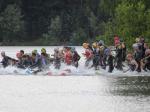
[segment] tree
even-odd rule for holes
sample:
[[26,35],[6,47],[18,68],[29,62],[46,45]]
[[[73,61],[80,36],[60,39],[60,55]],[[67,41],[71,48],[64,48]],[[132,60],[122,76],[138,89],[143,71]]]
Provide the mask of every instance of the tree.
[[81,28],[80,28],[75,32],[73,33],[70,41],[71,45],[83,45],[81,44],[88,41],[87,36],[87,35],[83,29]]
[[[149,21],[150,13],[150,0],[70,0],[11,0],[0,0],[0,41],[23,40],[29,43],[30,39],[30,44],[43,45],[56,44],[56,42],[56,40],[58,44],[63,43],[78,43],[79,40],[88,40],[103,39],[107,43],[111,44],[112,42],[113,35],[118,34],[122,38],[124,38],[124,40],[132,42],[135,37],[142,35],[148,38],[150,35],[150,19]],[[54,41],[55,43],[50,43]],[[84,38],[86,35],[86,39]],[[78,37],[81,36],[82,38]]]
[[130,3],[126,2],[125,4],[124,2],[119,5],[118,6],[116,9],[116,16],[115,20],[116,24],[115,30],[116,28],[116,33],[123,37],[124,39],[125,40],[131,43],[133,43],[134,39],[134,38],[138,37],[142,35],[144,35],[144,33],[146,29],[146,25],[145,23],[146,19],[145,8],[145,4],[142,2],[138,2],[135,4]]
[[51,19],[51,25],[50,25],[48,33],[43,34],[44,43],[47,45],[49,44],[54,45],[58,44],[59,42],[60,37],[59,39],[60,35],[61,37],[60,33],[61,35],[61,24],[60,17],[58,16],[54,17],[56,18]]
[[20,9],[17,5],[13,4],[14,5],[8,5],[6,9],[0,14],[0,33],[2,37],[2,40],[3,42],[8,41],[8,42],[11,41],[11,43],[14,39],[16,42],[16,39],[20,39],[20,35],[21,37],[20,32],[22,31],[23,27],[23,22],[21,13]]
[[146,19],[145,23],[146,25],[146,29],[144,33],[145,35],[144,36],[146,37],[147,41],[150,41],[150,37],[149,39],[150,35],[150,18],[149,20],[150,16],[150,9],[148,9],[146,13]]
[[127,0],[125,1],[124,1],[116,7],[115,12],[115,17],[110,22],[109,20],[105,26],[105,35],[109,36],[108,35],[108,34],[113,35],[117,34],[118,35],[124,40],[128,42],[129,44],[133,43],[133,42],[135,38],[145,34],[146,28],[146,12],[145,5],[144,3],[140,1],[141,2],[132,2]]

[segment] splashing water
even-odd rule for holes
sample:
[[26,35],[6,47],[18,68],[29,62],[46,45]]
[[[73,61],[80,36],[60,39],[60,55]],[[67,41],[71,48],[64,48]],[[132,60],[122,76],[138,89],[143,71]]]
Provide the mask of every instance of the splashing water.
[[[108,68],[105,70],[102,69],[95,71],[94,68],[89,69],[84,66],[85,60],[85,59],[82,54],[84,51],[84,49],[83,48],[78,46],[76,49],[80,55],[81,57],[80,61],[79,62],[79,66],[80,67],[76,68],[72,66],[68,66],[64,64],[61,64],[61,68],[59,70],[55,69],[53,65],[51,65],[49,66],[49,70],[42,72],[41,72],[36,75],[53,75],[57,76],[62,75],[71,75],[80,76],[80,75],[84,76],[91,75],[89,76],[98,75],[107,75],[124,76],[139,76],[137,75],[144,76],[150,74],[144,71],[140,73],[134,72],[132,72],[132,73],[128,71],[129,72],[124,73],[121,71],[117,71],[119,70],[114,69],[113,73],[108,73]],[[27,47],[1,47],[1,51],[5,51],[7,56],[9,56],[13,58],[16,58],[16,53],[21,50],[24,50],[26,54],[27,53],[31,53],[33,51],[31,50],[37,49],[39,52],[42,47],[36,46],[29,46]],[[19,69],[15,67],[10,66],[6,68],[0,67],[0,74],[3,75],[27,75],[27,71],[28,69],[25,70]],[[46,48],[47,52],[48,53],[52,53],[49,55],[53,54],[53,51],[56,46],[52,46],[52,47],[45,46],[44,48]],[[57,45],[57,48],[62,48],[62,46],[58,47]],[[127,69],[127,67],[124,68]]]

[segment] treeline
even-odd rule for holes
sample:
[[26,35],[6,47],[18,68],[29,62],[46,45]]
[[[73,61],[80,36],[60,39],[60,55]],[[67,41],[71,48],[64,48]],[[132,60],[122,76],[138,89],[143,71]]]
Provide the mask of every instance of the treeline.
[[129,44],[133,42],[136,37],[140,36],[144,36],[148,40],[150,36],[150,0],[0,0],[0,41],[1,45],[63,45],[67,44],[74,45],[81,45],[82,42],[90,42],[102,39],[108,44],[112,44],[114,35],[118,35],[125,41]]

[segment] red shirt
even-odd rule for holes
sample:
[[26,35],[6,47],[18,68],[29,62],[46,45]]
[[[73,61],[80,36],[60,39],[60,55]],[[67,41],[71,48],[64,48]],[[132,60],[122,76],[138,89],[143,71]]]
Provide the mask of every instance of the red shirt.
[[68,65],[70,65],[72,61],[72,55],[70,51],[67,51],[65,54],[65,63]]
[[84,54],[87,59],[88,59],[92,57],[92,51],[90,49],[86,49]]

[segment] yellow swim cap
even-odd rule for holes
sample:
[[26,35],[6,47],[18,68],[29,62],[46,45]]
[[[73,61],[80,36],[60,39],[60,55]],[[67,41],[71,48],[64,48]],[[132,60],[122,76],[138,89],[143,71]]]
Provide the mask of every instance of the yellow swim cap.
[[95,41],[92,45],[93,48],[97,48],[97,43]]
[[104,50],[104,46],[100,46],[100,50],[103,51]]
[[135,40],[137,43],[140,42],[140,38],[136,38]]
[[41,53],[46,53],[46,49],[44,48],[42,48],[41,51]]

